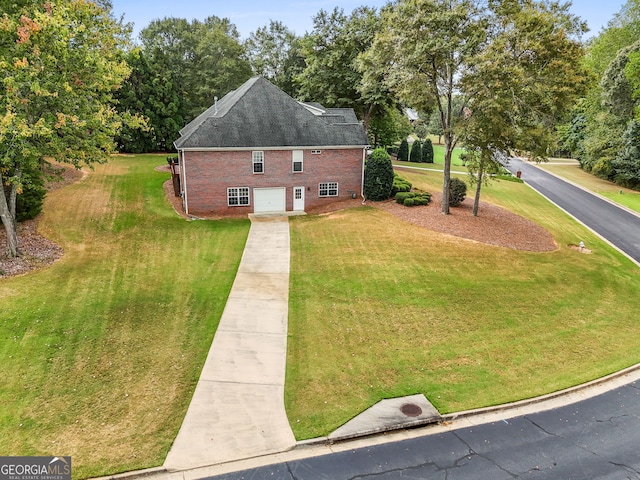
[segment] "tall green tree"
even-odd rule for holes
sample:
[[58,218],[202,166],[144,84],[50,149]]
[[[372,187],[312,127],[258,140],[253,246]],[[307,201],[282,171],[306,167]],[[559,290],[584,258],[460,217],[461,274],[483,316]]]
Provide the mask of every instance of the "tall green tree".
[[586,74],[580,63],[584,51],[580,37],[586,29],[585,25],[569,13],[568,6],[540,1],[497,1],[490,4],[491,8],[488,12],[491,28],[487,32],[487,41],[479,53],[469,63],[469,68],[461,82],[461,90],[468,100],[460,136],[469,153],[467,167],[475,175],[476,193],[473,214],[477,215],[481,188],[486,173],[495,173],[499,167],[495,153],[516,151],[535,160],[544,160],[555,147],[556,141],[555,127],[565,112],[569,111],[586,89],[584,81]]
[[449,191],[452,153],[458,141],[458,130],[456,126],[460,119],[460,111],[454,110],[454,99],[459,89],[459,83],[471,58],[477,54],[485,41],[487,25],[478,1],[469,0],[404,0],[390,5],[382,11],[382,26],[376,36],[371,48],[361,56],[361,68],[364,72],[366,83],[371,83],[382,77],[381,72],[385,73],[384,82],[390,88],[396,91],[402,101],[424,111],[437,110],[442,125],[445,148],[444,164],[442,213],[449,214]]
[[427,138],[424,142],[422,146],[422,155],[421,162],[426,163],[434,163],[434,151],[431,139]]
[[300,74],[302,70],[295,65],[304,66],[304,61],[299,55],[298,36],[281,22],[271,20],[268,26],[264,26],[251,33],[248,39],[245,43],[248,59],[254,74],[262,76],[290,95],[296,96],[296,92],[292,90],[293,84],[293,75]]
[[216,96],[221,97],[246,81],[252,74],[251,67],[248,61],[236,27],[228,19],[211,16],[203,21],[195,20],[191,22],[178,18],[166,18],[151,22],[140,34],[142,46],[152,70],[158,72],[163,69],[170,73],[170,80],[180,94],[182,102],[176,115],[188,122],[212,105]]
[[328,107],[352,107],[367,131],[373,114],[395,103],[395,99],[385,84],[379,83],[369,84],[365,89],[362,79],[362,74],[357,65],[358,55],[369,48],[376,33],[380,28],[380,18],[374,8],[360,7],[347,16],[342,9],[336,8],[330,13],[322,10],[313,18],[314,29],[301,39],[301,53],[307,65],[297,79],[301,99],[309,101],[317,101]]
[[412,162],[421,162],[422,156],[422,151],[421,144],[419,140],[415,140],[412,144],[410,151],[410,155],[409,160]]
[[94,3],[81,0],[62,0],[55,3],[33,1],[23,8],[16,8],[12,14],[5,13],[0,20],[0,186],[0,216],[7,235],[6,255],[12,258],[20,254],[15,220],[17,196],[23,191],[23,172],[36,173],[43,157],[52,157],[59,161],[71,163],[77,167],[107,160],[115,145],[113,139],[124,121],[133,123],[132,119],[117,113],[113,106],[115,92],[130,72],[121,54],[125,47],[126,29],[121,23],[114,20],[109,11]]
[[442,127],[445,150],[442,199],[442,213],[449,214],[449,189],[452,151],[461,139],[469,149],[482,151],[479,175],[481,185],[483,166],[490,157],[489,151],[519,149],[536,158],[543,157],[554,137],[555,125],[564,109],[574,101],[583,83],[584,71],[579,64],[583,54],[582,45],[578,38],[586,26],[568,13],[568,6],[542,0],[403,0],[384,10],[385,28],[377,35],[372,47],[364,56],[370,57],[366,65],[384,65],[388,72],[387,81],[403,100],[423,110],[436,110]]

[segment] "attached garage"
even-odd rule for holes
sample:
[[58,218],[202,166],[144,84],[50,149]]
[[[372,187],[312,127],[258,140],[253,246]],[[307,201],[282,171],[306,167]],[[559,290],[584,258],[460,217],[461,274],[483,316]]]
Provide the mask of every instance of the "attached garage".
[[286,211],[286,190],[283,186],[276,188],[253,188],[254,213],[283,212]]

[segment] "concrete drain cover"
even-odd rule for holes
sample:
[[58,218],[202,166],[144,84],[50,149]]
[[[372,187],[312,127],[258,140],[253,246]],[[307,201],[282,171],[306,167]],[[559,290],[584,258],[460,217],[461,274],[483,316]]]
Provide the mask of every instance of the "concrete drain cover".
[[418,405],[411,403],[405,403],[407,404],[403,404],[400,408],[400,411],[405,415],[409,417],[417,417],[421,415],[422,413],[422,409]]

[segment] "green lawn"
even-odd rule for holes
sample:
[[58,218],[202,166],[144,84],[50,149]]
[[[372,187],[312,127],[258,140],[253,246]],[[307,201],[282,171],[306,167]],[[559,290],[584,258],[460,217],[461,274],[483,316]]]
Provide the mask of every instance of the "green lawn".
[[[423,392],[442,413],[493,405],[543,394],[597,378],[640,361],[640,324],[637,320],[637,300],[640,289],[640,268],[522,184],[502,181],[483,189],[483,197],[536,221],[551,230],[560,248],[552,253],[523,252],[462,240],[407,224],[380,210],[364,207],[328,215],[291,218],[292,249],[286,405],[295,434],[299,439],[325,435],[380,399]],[[405,173],[401,175],[429,192],[440,188],[442,176],[435,172]],[[581,254],[567,247],[582,240],[594,251],[591,255]]]
[[181,424],[237,270],[249,228],[248,220],[188,222],[177,216],[165,198],[161,184],[170,176],[153,170],[155,166],[165,163],[164,156],[115,157],[107,166],[99,166],[85,180],[48,194],[39,229],[64,247],[65,256],[51,267],[22,277],[0,279],[0,355],[3,377],[0,383],[0,451],[4,455],[73,455],[74,479],[161,465]]
[[621,187],[611,182],[601,179],[582,170],[576,160],[572,165],[563,164],[559,159],[554,161],[540,164],[541,167],[548,171],[599,194],[615,202],[625,206],[637,212],[640,212],[640,192],[633,190]]
[[[533,396],[592,379],[640,361],[640,325],[636,320],[640,269],[520,183],[494,181],[482,197],[533,219],[552,231],[560,248],[551,254],[524,253],[457,239],[412,226],[372,207],[290,219],[292,252],[286,402],[290,420],[298,439],[326,434],[380,399],[422,392],[444,413]],[[4,368],[0,390],[0,451],[4,455],[73,455],[75,479],[161,465],[180,426],[224,306],[239,263],[249,227],[248,220],[186,221],[176,215],[164,197],[162,184],[169,176],[152,168],[165,162],[163,156],[118,157],[80,182],[49,194],[39,229],[64,247],[66,256],[51,267],[25,276],[0,280],[0,359]],[[441,174],[402,172],[417,187],[432,191],[441,187]],[[585,256],[566,247],[583,239],[594,254]]]

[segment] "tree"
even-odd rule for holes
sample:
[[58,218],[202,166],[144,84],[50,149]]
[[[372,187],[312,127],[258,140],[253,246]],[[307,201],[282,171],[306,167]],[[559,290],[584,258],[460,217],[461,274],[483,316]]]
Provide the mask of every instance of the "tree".
[[364,181],[364,193],[366,198],[370,200],[377,201],[387,200],[391,195],[393,185],[394,175],[391,158],[384,148],[378,148],[373,151],[366,163]]
[[353,11],[348,17],[343,10],[336,7],[331,13],[321,10],[313,19],[314,29],[300,40],[301,54],[307,65],[297,79],[301,100],[318,101],[327,107],[348,107],[353,108],[367,131],[372,117],[377,111],[393,105],[396,101],[382,82],[364,84],[357,62],[358,55],[367,50],[380,26],[380,19],[374,8],[360,7]]
[[419,140],[415,140],[412,145],[410,152],[410,161],[413,162],[420,162],[421,160],[421,151],[422,151],[420,142]]
[[424,163],[434,163],[434,152],[432,142],[430,138],[427,138],[422,146],[422,156],[421,161]]
[[405,137],[403,139],[400,144],[398,152],[398,160],[403,161],[408,161],[409,159],[409,150],[408,143]]
[[123,60],[122,51],[125,46],[126,28],[112,18],[109,11],[94,3],[81,0],[65,0],[56,3],[30,2],[28,8],[17,8],[12,15],[5,14],[0,23],[0,186],[0,214],[7,236],[6,255],[11,258],[19,256],[18,239],[16,229],[16,199],[24,189],[24,172],[35,173],[44,156],[79,166],[105,161],[114,148],[113,138],[123,122],[135,123],[131,117],[118,114],[113,107],[114,93],[129,73],[129,69]]
[[414,132],[420,141],[423,142],[426,137],[427,137],[428,133],[428,126],[423,122],[424,121],[418,120],[414,122],[413,129]]
[[178,18],[167,18],[152,21],[140,34],[143,49],[153,72],[167,72],[172,85],[180,93],[181,101],[176,117],[188,122],[212,105],[216,96],[220,98],[246,81],[252,74],[251,67],[245,56],[245,50],[236,27],[228,19],[211,16],[203,21],[195,20],[191,22]]
[[535,160],[543,160],[556,145],[555,127],[563,112],[568,112],[585,89],[585,73],[579,62],[584,50],[579,38],[585,26],[568,12],[568,5],[527,2],[496,2],[489,11],[491,28],[487,33],[487,43],[469,63],[469,70],[461,81],[461,91],[468,100],[460,137],[469,154],[470,162],[466,165],[474,175],[477,189],[473,214],[477,215],[480,188],[487,170],[495,172],[500,168],[495,153],[513,151],[520,152]]
[[442,126],[440,115],[439,111],[434,111],[430,117],[428,127],[428,132],[432,135],[438,136],[438,144],[442,143],[441,139],[444,133]]
[[297,36],[281,22],[271,20],[268,26],[264,26],[251,33],[245,44],[249,61],[254,74],[263,76],[288,94],[294,93],[287,90],[292,84],[291,69],[293,57],[297,54],[296,44]]
[[371,48],[362,55],[361,67],[371,75],[380,78],[379,71],[386,71],[385,83],[399,95],[401,100],[421,110],[432,111],[434,104],[440,118],[445,145],[442,204],[442,213],[449,214],[449,185],[452,153],[458,141],[457,123],[460,118],[460,112],[454,110],[454,98],[457,94],[459,81],[464,74],[466,66],[483,45],[487,23],[478,2],[471,0],[407,0],[393,4],[382,10],[383,26],[376,36]]
[[623,149],[618,156],[612,163],[615,170],[615,181],[620,185],[636,189],[640,188],[640,122],[636,120],[631,120],[623,136]]
[[370,123],[368,133],[371,144],[374,148],[381,147],[386,147],[394,144],[402,139],[406,139],[411,131],[411,126],[406,116],[401,113],[396,107],[385,107],[378,110],[373,114]]

